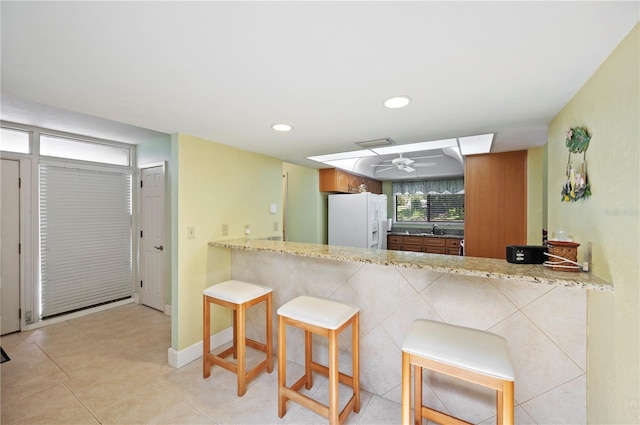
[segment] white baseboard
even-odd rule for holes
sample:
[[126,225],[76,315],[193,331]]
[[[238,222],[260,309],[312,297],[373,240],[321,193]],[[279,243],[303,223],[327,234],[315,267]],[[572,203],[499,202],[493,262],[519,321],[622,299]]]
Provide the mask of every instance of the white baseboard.
[[[195,360],[202,357],[203,353],[203,341],[200,341],[182,350],[178,351],[171,348],[168,349],[168,363],[175,368],[180,368]],[[210,346],[213,349],[232,341],[233,337],[232,327],[229,327],[211,336],[210,341]]]

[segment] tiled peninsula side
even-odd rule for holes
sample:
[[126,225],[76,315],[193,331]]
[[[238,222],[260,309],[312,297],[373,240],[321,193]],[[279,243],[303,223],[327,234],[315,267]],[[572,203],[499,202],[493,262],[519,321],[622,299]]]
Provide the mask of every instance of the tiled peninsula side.
[[[515,372],[516,423],[529,424],[568,423],[586,424],[586,322],[587,290],[613,290],[610,284],[584,273],[553,272],[541,266],[519,266],[499,260],[392,251],[380,251],[286,242],[241,239],[237,240],[210,242],[211,246],[231,249],[231,278],[267,285],[274,289],[274,324],[277,307],[302,294],[324,297],[357,305],[361,308],[361,332],[360,339],[361,385],[364,390],[398,403],[401,397],[401,346],[404,337],[415,318],[425,318],[490,331],[507,338]],[[429,405],[474,423],[495,423],[495,392],[426,372],[424,398]],[[303,333],[288,331],[287,359],[303,365]],[[248,314],[248,335],[258,337],[263,326],[264,312],[260,307]],[[350,374],[350,342],[346,339],[340,343],[344,350],[340,357],[340,369]],[[326,341],[314,338],[314,356],[322,362],[327,362]]]

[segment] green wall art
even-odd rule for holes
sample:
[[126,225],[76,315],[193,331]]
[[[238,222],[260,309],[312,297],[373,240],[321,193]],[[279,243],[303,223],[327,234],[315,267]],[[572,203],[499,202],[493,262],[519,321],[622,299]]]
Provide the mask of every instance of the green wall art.
[[[561,197],[561,202],[573,202],[581,199],[585,199],[591,195],[590,184],[587,177],[586,153],[591,137],[590,133],[586,128],[580,127],[573,127],[568,131],[565,143],[569,153],[566,168],[566,180],[562,188]],[[575,168],[572,160],[572,154],[582,154],[582,161]]]

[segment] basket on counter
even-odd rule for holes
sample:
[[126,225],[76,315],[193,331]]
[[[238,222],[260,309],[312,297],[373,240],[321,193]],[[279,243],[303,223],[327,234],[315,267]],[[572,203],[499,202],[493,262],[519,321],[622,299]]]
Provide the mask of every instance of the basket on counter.
[[[547,241],[549,255],[550,254],[575,262],[577,262],[577,249],[580,245],[579,243],[564,241]],[[549,257],[549,263],[554,263],[551,267],[551,269],[559,271],[579,272],[580,268],[569,262],[553,257]]]

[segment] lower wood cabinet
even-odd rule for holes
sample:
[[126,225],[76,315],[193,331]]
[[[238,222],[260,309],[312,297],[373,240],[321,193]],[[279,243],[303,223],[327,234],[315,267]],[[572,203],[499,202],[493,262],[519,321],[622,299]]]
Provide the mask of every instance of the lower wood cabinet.
[[429,253],[438,254],[459,255],[460,245],[460,239],[454,238],[431,237],[425,236],[410,236],[388,235],[387,240],[387,249],[392,250],[397,250]]
[[451,255],[460,255],[461,244],[461,240],[459,239],[447,239],[446,242],[446,254]]
[[402,250],[403,244],[403,236],[388,235],[387,240],[387,249],[390,250]]

